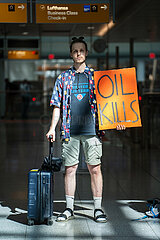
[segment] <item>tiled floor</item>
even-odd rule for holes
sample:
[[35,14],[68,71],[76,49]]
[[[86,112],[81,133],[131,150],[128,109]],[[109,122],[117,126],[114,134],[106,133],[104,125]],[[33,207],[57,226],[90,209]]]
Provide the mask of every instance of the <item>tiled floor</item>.
[[[39,239],[54,239],[58,240],[69,239],[94,239],[98,240],[105,239],[128,240],[160,239],[160,219],[153,219],[149,218],[141,219],[147,209],[146,204],[146,199],[156,197],[160,197],[160,163],[159,159],[160,149],[149,149],[141,148],[139,144],[134,144],[128,141],[124,133],[118,133],[112,130],[106,134],[106,139],[103,143],[103,153],[102,166],[104,182],[103,207],[108,217],[108,222],[104,224],[98,224],[93,221],[93,205],[92,196],[90,188],[90,178],[84,164],[81,162],[77,175],[77,185],[75,207],[75,219],[65,223],[58,223],[54,221],[52,226],[41,225],[27,226],[27,173],[32,168],[36,168],[40,166],[44,156],[48,154],[48,143],[45,137],[48,127],[37,120],[31,120],[23,121],[19,120],[9,121],[0,120],[0,125],[0,222],[0,240],[9,239]],[[64,174],[62,170],[60,173],[56,173],[54,177],[54,220],[59,212],[63,211],[65,205],[63,183]],[[60,157],[60,142],[55,143],[55,155]]]

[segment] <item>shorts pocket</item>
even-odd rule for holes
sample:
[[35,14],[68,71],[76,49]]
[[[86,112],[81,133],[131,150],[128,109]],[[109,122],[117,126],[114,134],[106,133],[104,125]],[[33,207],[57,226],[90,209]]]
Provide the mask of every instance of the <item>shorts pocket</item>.
[[86,140],[86,153],[88,160],[89,161],[93,161],[97,159],[100,159],[102,156],[102,144],[99,138],[97,137],[93,137],[91,138]]

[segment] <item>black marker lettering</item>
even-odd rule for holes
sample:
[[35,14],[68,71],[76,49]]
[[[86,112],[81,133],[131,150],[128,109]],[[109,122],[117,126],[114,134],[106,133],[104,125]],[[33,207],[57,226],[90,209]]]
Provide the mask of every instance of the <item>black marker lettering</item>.
[[134,94],[134,92],[130,93],[124,93],[123,89],[123,85],[122,76],[120,73],[121,83],[122,95],[129,95]]
[[[114,93],[114,84],[111,78],[107,75],[103,75],[98,81],[98,82],[97,86],[98,92],[102,98],[110,98]],[[105,77],[106,77],[111,81],[112,85],[112,93],[108,96],[103,96],[100,91],[99,87],[100,81]],[[106,87],[107,87],[107,86],[106,85]]]
[[132,105],[135,101],[136,103],[136,100],[133,100],[130,105],[130,107],[135,114],[136,114],[137,118],[135,121],[131,121],[134,123],[138,121],[139,119],[137,112],[133,109]]
[[102,116],[106,118],[112,125],[113,123],[108,117],[103,114],[104,109],[105,109],[108,104],[109,103],[106,103],[102,111],[101,108],[100,104],[99,103],[100,116],[101,121],[101,125],[103,125],[103,123]]

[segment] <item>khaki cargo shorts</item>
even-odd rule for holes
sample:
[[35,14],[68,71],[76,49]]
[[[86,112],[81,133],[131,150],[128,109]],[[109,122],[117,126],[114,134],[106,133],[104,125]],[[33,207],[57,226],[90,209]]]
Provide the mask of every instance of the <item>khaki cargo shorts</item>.
[[81,135],[79,136],[73,136],[71,137],[69,142],[63,142],[62,145],[62,156],[64,163],[65,166],[71,166],[75,165],[79,163],[79,156],[80,148],[80,144],[82,144],[83,149],[85,156],[85,160],[87,164],[92,165],[97,165],[101,163],[102,149],[102,144],[99,138],[96,136]]

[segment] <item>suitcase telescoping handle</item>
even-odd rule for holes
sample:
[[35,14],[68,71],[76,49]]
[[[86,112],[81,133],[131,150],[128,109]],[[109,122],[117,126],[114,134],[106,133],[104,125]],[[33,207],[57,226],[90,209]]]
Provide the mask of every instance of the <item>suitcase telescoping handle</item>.
[[52,161],[53,149],[53,145],[52,138],[53,138],[51,134],[49,137],[49,164],[51,165],[52,164],[51,159]]

